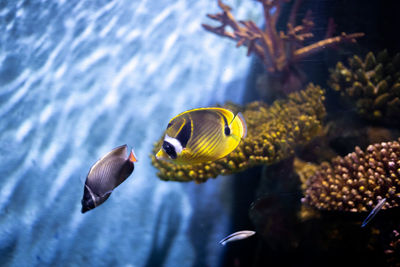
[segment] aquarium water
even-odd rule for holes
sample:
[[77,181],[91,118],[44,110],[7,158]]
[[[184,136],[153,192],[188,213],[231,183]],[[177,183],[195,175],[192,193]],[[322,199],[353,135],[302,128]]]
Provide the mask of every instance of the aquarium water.
[[[0,2],[0,266],[215,266],[223,249],[217,242],[231,230],[228,217],[231,212],[231,184],[229,179],[211,180],[201,186],[191,183],[164,182],[159,179],[149,157],[152,152],[154,142],[160,138],[171,117],[187,109],[214,105],[230,100],[241,104],[249,62],[245,49],[237,50],[231,42],[206,32],[200,25],[207,21],[206,14],[218,12],[217,1],[158,1],[98,0],[94,1],[62,0],[57,1],[22,0]],[[89,169],[100,157],[113,148],[125,144],[135,150],[138,159],[133,174],[113,192],[110,198],[101,206],[84,214],[80,213],[84,182]],[[261,12],[252,1],[235,1],[239,16],[257,19]]]

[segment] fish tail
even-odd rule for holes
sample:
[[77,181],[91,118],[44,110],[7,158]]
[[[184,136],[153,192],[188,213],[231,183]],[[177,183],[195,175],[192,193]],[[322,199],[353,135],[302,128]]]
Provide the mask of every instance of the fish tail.
[[132,147],[129,157],[129,160],[132,162],[137,162],[137,160],[138,162],[137,157]]

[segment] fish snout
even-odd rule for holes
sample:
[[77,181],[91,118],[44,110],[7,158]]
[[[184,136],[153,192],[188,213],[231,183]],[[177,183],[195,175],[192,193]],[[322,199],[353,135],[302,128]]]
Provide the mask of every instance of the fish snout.
[[84,189],[84,193],[83,197],[81,201],[82,206],[81,211],[81,213],[84,213],[90,210],[95,208],[96,206],[91,193],[88,189],[89,188],[85,185]]
[[159,160],[164,160],[169,158],[166,152],[161,148],[157,153],[156,155],[156,159]]
[[82,205],[81,212],[82,214],[92,209],[93,208],[91,208],[87,205]]
[[81,211],[81,213],[84,213],[90,210],[95,208],[95,205],[93,199],[90,198],[90,199],[84,197],[81,202],[82,206]]

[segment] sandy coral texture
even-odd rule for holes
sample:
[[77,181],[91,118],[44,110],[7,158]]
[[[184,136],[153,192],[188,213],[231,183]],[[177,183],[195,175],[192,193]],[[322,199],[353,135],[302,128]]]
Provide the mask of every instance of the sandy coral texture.
[[377,143],[370,146],[364,151],[358,147],[351,153],[344,157],[337,157],[333,159],[331,163],[325,162],[321,164],[319,169],[314,176],[310,177],[306,183],[305,196],[303,199],[303,203],[321,210],[332,210],[356,212],[364,212],[372,210],[375,205],[383,198],[387,199],[382,209],[386,209],[399,206],[400,202],[400,139],[397,141]]

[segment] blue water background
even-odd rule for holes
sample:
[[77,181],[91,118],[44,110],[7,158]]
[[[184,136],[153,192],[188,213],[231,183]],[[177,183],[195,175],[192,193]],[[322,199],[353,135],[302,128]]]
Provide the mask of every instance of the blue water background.
[[[229,178],[221,177],[203,184],[165,182],[158,179],[149,157],[154,142],[158,140],[171,117],[187,109],[212,105],[229,100],[241,103],[250,59],[245,56],[246,49],[236,49],[233,42],[208,33],[201,28],[201,23],[213,23],[204,15],[219,12],[216,1],[131,1],[127,0],[115,1],[53,1],[24,0],[20,1],[0,1],[0,263],[6,266],[159,266],[191,266],[217,266],[223,249],[217,242],[229,232],[232,192]],[[134,148],[139,160],[131,177],[115,190],[107,202],[86,214],[80,214],[84,180],[91,165],[106,152],[124,143]],[[235,7],[234,16],[259,21],[261,9],[253,0],[227,2]]]

